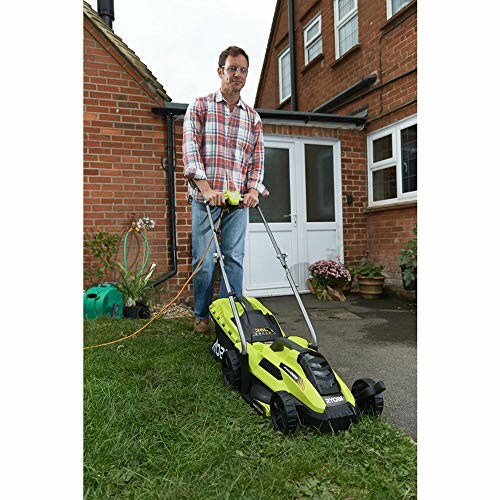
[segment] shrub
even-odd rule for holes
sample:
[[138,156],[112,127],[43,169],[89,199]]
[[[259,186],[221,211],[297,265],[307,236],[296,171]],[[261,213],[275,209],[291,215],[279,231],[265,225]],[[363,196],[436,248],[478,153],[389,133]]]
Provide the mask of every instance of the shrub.
[[414,232],[415,237],[406,242],[405,249],[401,249],[400,264],[402,270],[404,283],[408,286],[411,282],[416,280],[417,274],[417,228],[416,224],[412,230],[413,234]]

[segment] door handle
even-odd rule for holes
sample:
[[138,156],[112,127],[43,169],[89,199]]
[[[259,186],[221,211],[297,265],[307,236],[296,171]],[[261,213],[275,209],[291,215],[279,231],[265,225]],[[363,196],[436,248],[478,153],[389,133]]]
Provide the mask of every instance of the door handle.
[[291,221],[295,226],[297,222],[297,215],[292,213],[288,214],[283,215],[283,218],[290,217],[291,217]]

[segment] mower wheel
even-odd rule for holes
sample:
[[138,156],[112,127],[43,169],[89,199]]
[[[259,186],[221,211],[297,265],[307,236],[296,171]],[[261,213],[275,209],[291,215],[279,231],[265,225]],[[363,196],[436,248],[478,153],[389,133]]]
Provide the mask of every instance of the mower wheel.
[[383,395],[377,394],[364,399],[359,398],[360,393],[364,391],[368,387],[375,385],[375,380],[368,378],[355,380],[351,391],[356,401],[356,405],[362,414],[368,414],[379,415],[383,412],[384,405]]
[[237,353],[233,350],[228,350],[224,352],[221,365],[223,378],[225,384],[239,391],[241,384],[241,366],[239,358]]
[[297,411],[292,397],[285,391],[278,391],[272,395],[270,403],[270,410],[273,426],[276,429],[284,434],[292,433],[296,430],[299,420]]

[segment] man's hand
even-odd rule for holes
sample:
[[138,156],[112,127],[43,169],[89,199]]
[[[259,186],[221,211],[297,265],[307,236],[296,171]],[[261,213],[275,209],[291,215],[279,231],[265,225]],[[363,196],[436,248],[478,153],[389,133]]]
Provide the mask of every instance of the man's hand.
[[252,188],[247,192],[247,193],[243,195],[243,204],[244,206],[249,208],[253,208],[258,205],[259,201],[259,194],[257,190]]
[[206,201],[207,201],[213,206],[224,206],[225,204],[225,196],[223,192],[214,190],[210,188],[202,192],[202,194]]
[[213,190],[207,180],[196,179],[192,179],[193,182],[197,187],[203,196],[205,200],[209,202],[213,206],[225,206],[225,197],[223,192],[219,191]]

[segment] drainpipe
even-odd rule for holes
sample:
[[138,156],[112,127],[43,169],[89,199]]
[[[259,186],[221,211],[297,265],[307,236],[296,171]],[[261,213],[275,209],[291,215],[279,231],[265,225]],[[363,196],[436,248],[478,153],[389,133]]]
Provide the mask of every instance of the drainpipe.
[[98,0],[98,14],[108,26],[112,29],[112,24],[115,18],[114,15],[114,0]]
[[175,126],[173,113],[167,113],[163,115],[166,119],[167,129],[167,169],[163,166],[164,170],[167,170],[168,186],[169,219],[170,225],[170,260],[172,265],[172,269],[166,273],[162,275],[152,283],[151,287],[156,287],[177,273],[177,253],[176,230],[175,195]]
[[296,78],[295,55],[295,41],[294,18],[294,5],[293,0],[288,0],[288,20],[289,42],[290,56],[291,98],[291,111],[297,111],[296,84]]

